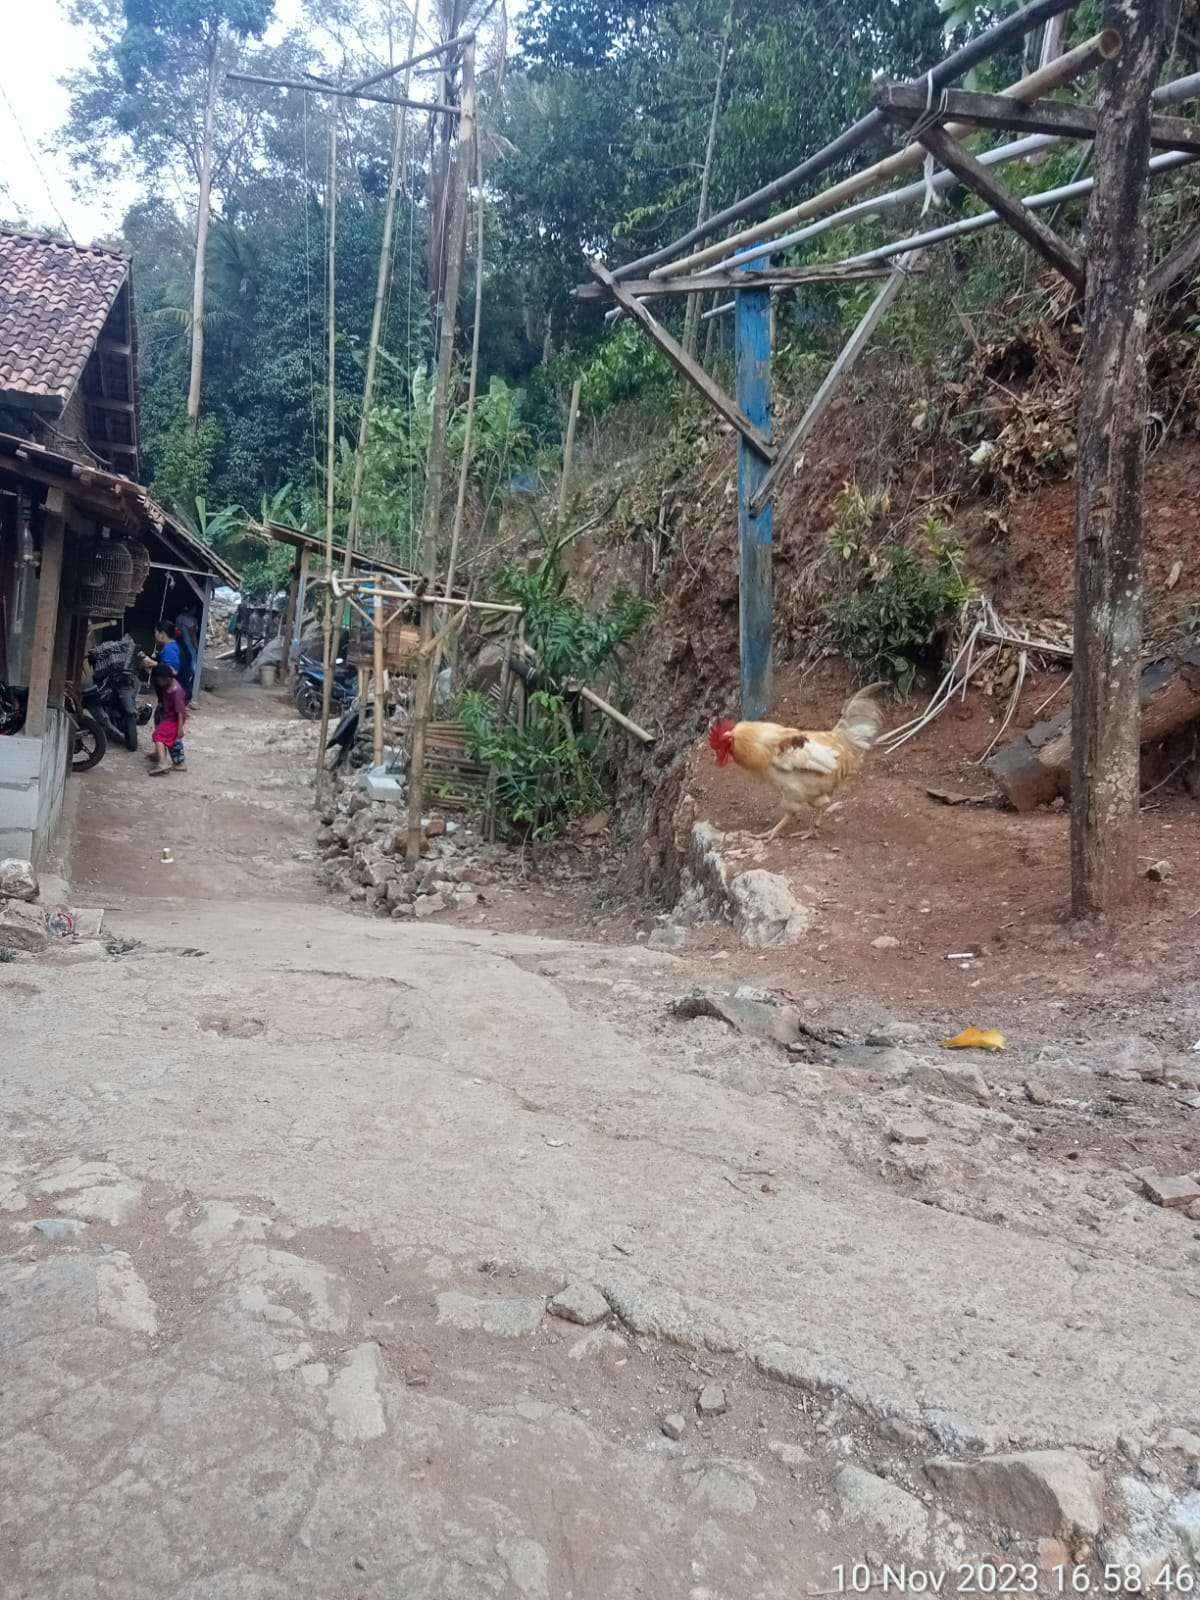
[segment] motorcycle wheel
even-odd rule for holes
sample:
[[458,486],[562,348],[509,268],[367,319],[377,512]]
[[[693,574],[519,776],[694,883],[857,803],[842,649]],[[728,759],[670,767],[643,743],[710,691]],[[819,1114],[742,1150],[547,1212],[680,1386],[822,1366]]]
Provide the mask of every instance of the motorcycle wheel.
[[307,720],[316,720],[320,717],[322,705],[322,696],[320,688],[307,677],[300,679],[294,693],[294,699],[301,717]]
[[121,729],[125,747],[131,752],[135,752],[138,748],[138,724],[136,712],[123,712],[121,718]]
[[74,713],[74,732],[71,771],[75,774],[90,771],[103,759],[107,749],[107,738],[101,723],[87,711],[80,710]]

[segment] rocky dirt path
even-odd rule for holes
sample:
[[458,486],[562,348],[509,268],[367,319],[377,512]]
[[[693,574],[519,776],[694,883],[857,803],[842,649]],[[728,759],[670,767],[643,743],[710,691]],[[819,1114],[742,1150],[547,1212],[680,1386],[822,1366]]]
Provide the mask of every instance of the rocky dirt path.
[[147,782],[132,761],[105,763],[79,791],[75,900],[106,904],[121,955],[0,966],[5,1068],[0,1083],[0,1590],[25,1600],[327,1600],[339,1596],[585,1600],[780,1600],[838,1586],[837,1564],[892,1559],[948,1570],[990,1554],[1030,1563],[1200,1553],[1200,1496],[1188,1485],[1200,1447],[1200,1339],[1192,1225],[1145,1203],[1124,1174],[1044,1170],[1028,1153],[1015,1085],[989,1064],[984,1086],[923,1074],[919,1046],[856,1047],[839,1062],[803,1058],[670,1008],[696,975],[671,954],[357,917],[315,896],[302,753],[312,735],[259,695],[227,686],[199,710],[188,775]]

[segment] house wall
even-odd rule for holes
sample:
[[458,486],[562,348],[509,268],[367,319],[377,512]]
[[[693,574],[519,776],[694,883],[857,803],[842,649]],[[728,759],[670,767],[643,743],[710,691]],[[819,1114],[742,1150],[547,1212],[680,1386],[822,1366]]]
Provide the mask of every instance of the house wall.
[[52,708],[48,713],[46,733],[41,737],[13,736],[0,738],[0,857],[17,856],[42,865],[60,824],[71,751],[70,719],[64,711]]

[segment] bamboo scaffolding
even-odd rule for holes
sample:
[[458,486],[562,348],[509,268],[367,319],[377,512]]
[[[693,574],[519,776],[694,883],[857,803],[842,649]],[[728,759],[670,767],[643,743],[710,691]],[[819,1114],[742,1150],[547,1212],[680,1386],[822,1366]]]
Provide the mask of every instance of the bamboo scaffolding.
[[[678,240],[619,269],[616,276],[621,279],[637,276],[675,257],[687,247],[762,209],[838,162],[887,126],[881,113],[873,110],[820,150],[787,173],[696,226]],[[1013,40],[1020,38],[1032,29],[1071,7],[1076,0],[1037,0],[992,27],[937,64],[922,80],[932,93],[948,85]]]
[[[783,232],[794,223],[823,214],[855,196],[902,173],[919,169],[925,160],[925,151],[916,139],[899,152],[877,162],[785,212],[652,272],[652,278],[666,278],[693,271],[708,263],[739,252],[743,247]],[[1077,80],[1120,52],[1120,36],[1113,30],[1104,30],[1069,52],[1006,87],[997,97],[1021,102],[1034,99]],[[953,122],[944,129],[951,137],[962,138],[977,130],[969,122]],[[925,84],[912,87],[926,101]]]
[[[326,576],[331,585],[333,578],[334,494],[334,474],[336,462],[336,387],[335,366],[336,344],[336,121],[331,118],[329,138],[327,212],[327,376],[325,542]],[[323,681],[314,791],[317,805],[322,804],[325,772],[325,756],[329,729],[334,658],[333,591],[326,594],[323,615]],[[340,633],[340,609],[337,620]]]

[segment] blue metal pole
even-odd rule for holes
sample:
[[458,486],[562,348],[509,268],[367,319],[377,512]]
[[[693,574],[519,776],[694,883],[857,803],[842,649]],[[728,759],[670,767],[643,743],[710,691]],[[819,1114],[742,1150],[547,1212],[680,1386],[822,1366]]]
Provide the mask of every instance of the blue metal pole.
[[[750,502],[770,466],[744,437],[739,436],[737,493],[739,566],[739,644],[742,718],[761,719],[769,709],[772,696],[773,580],[772,575],[772,508],[769,502],[756,517],[750,513]],[[770,294],[767,288],[748,288],[735,291],[736,400],[750,420],[770,436]],[[745,268],[748,278],[767,265],[768,257]]]

